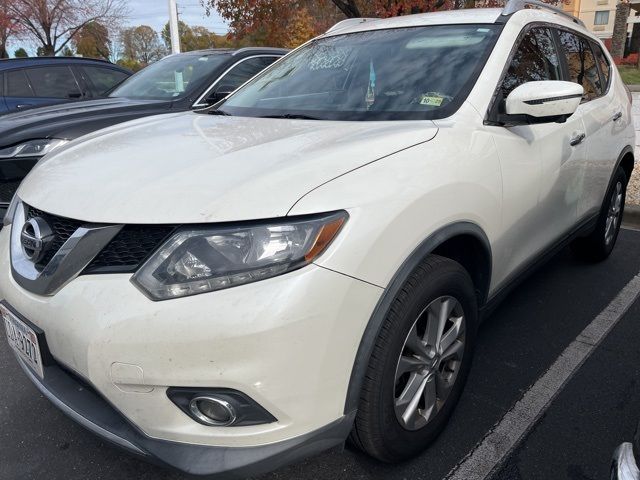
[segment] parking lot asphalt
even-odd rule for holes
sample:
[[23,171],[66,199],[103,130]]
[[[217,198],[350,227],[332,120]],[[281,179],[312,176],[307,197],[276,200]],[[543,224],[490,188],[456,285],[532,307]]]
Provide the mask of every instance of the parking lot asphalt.
[[[423,455],[409,462],[393,466],[380,464],[349,448],[338,448],[263,476],[259,480],[314,479],[442,479],[461,462],[575,339],[640,271],[640,231],[622,230],[614,254],[605,262],[593,266],[577,260],[565,249],[517,288],[483,324],[480,330],[474,364],[462,399],[445,431]],[[640,300],[633,305],[563,388],[529,432],[501,462],[491,476],[491,480],[522,479],[607,479],[611,455],[618,444],[631,439],[640,414],[640,322]],[[145,463],[104,443],[69,420],[38,393],[19,369],[5,342],[0,343],[0,479],[183,479],[187,476]]]

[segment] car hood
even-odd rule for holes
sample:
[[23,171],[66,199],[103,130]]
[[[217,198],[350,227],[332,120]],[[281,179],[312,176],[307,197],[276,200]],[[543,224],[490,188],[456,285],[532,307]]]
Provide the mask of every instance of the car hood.
[[69,144],[41,161],[19,188],[18,196],[28,204],[57,215],[94,222],[138,224],[222,222],[285,216],[298,199],[314,188],[352,170],[411,146],[428,141],[436,135],[438,129],[432,121],[344,122],[211,116],[189,112],[174,115],[144,118],[97,132]]
[[54,138],[73,139],[100,128],[146,115],[163,112],[171,108],[173,102],[154,100],[138,100],[123,98],[108,98],[96,100],[73,102],[31,109],[25,111],[10,114],[0,117],[0,147],[13,145],[30,139],[47,138]]

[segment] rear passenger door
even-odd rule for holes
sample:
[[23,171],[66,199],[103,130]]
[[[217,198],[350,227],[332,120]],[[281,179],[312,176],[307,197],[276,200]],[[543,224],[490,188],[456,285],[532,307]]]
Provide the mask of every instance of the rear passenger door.
[[12,111],[81,99],[82,91],[73,73],[69,66],[50,66],[34,67],[10,71],[5,74],[5,97],[9,110]]
[[[503,217],[505,253],[505,266],[509,272],[516,271],[566,235],[575,225],[580,192],[575,188],[576,177],[585,157],[584,142],[573,146],[571,141],[585,132],[580,115],[573,115],[564,123],[550,123],[493,128],[492,131],[500,158],[503,178]],[[510,92],[528,81],[563,80],[562,65],[552,32],[547,26],[533,26],[522,35],[515,51],[511,57],[498,92],[498,98],[505,99]]]
[[569,30],[558,30],[558,36],[565,62],[568,80],[583,85],[585,92],[582,102],[575,114],[582,117],[585,127],[586,156],[579,171],[580,199],[578,206],[578,220],[586,219],[599,212],[617,158],[624,144],[624,119],[616,114],[622,113],[622,103],[610,86],[611,80],[611,66],[600,46],[585,37]]

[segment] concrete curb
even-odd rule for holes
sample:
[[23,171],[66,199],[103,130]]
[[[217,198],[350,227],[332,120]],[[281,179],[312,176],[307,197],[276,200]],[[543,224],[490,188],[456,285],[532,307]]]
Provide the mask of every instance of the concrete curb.
[[640,206],[632,205],[626,205],[625,208],[623,221],[623,225],[633,228],[640,229]]
[[631,92],[640,92],[640,85],[627,85],[627,86]]

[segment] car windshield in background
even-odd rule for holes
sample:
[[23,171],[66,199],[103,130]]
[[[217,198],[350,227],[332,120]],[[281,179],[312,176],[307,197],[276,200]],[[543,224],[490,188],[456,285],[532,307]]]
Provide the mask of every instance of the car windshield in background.
[[291,54],[234,94],[217,110],[227,114],[243,116],[323,119],[338,120],[392,120],[441,118],[450,114],[467,95],[496,39],[500,27],[492,25],[455,25],[418,27],[371,31],[320,38]]
[[214,53],[216,54],[188,55],[177,55],[167,57],[147,67],[128,79],[112,92],[109,96],[118,98],[122,97],[140,99],[173,99],[182,97],[189,93],[196,87],[228,58],[228,54]]

